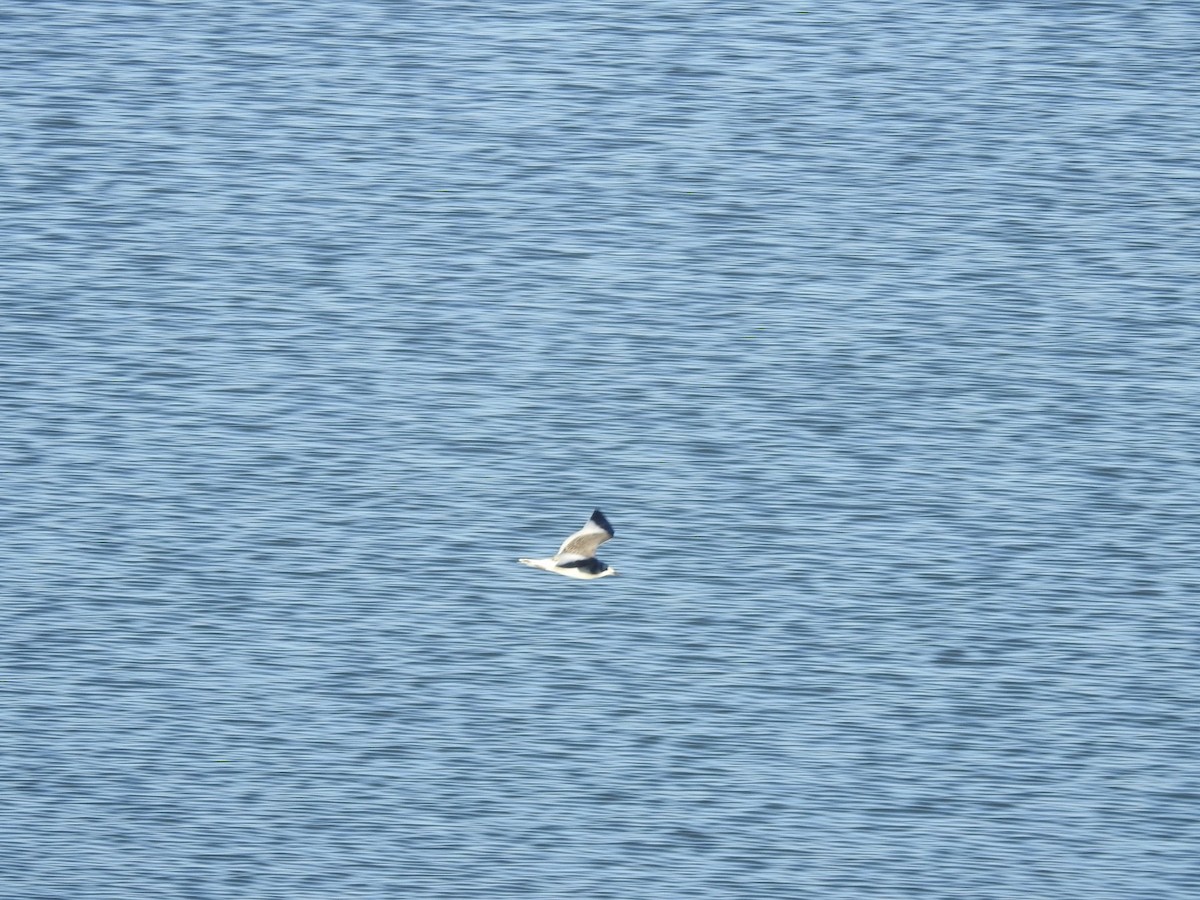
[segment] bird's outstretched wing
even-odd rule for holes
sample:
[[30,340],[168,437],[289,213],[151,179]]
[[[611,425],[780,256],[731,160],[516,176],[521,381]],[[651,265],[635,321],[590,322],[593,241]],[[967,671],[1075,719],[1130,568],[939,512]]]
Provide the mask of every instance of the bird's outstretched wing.
[[602,512],[597,508],[584,527],[567,538],[560,547],[555,557],[555,561],[561,561],[563,557],[581,559],[593,557],[598,547],[615,535],[612,527]]

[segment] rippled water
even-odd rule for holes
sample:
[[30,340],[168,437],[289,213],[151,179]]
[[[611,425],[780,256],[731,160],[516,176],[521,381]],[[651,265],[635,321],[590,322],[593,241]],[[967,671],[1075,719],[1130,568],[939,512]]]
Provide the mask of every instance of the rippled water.
[[[176,4],[82,0],[11,6],[0,22],[3,133],[3,545],[0,896],[14,900],[484,898],[690,898],[1182,900],[1200,895],[1196,639],[1198,458],[1197,8],[1097,2],[733,4],[282,2]],[[515,558],[551,551],[599,505],[618,531],[603,555],[622,575],[587,584],[516,565]]]

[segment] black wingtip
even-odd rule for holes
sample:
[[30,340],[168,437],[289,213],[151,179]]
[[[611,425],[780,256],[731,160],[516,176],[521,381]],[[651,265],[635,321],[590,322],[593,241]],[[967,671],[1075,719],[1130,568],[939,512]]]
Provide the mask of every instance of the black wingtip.
[[606,570],[608,566],[596,558],[592,557],[573,561],[560,563],[557,568],[578,568],[589,574],[596,575]]
[[598,525],[606,531],[610,537],[616,536],[613,528],[601,510],[597,508],[593,512],[590,521]]

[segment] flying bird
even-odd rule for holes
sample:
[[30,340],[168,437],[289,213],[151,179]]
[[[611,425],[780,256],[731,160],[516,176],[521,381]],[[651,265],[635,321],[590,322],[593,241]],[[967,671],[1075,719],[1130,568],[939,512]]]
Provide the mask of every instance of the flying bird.
[[599,546],[614,536],[613,528],[601,511],[597,508],[583,527],[566,539],[553,557],[536,559],[520,558],[519,563],[568,577],[580,579],[594,579],[617,574],[617,570],[596,558],[595,553]]

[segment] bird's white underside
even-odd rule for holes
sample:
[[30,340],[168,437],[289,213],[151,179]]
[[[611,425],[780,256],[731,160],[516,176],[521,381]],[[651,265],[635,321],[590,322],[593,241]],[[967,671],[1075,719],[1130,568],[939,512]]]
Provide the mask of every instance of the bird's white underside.
[[586,572],[581,569],[572,567],[565,568],[557,565],[554,558],[535,559],[521,558],[517,561],[523,564],[567,577],[586,580],[591,580],[617,574],[616,570],[610,567],[599,573],[593,574]]

